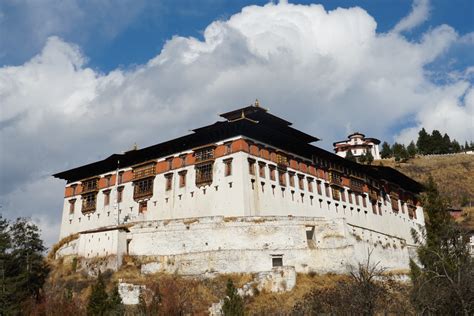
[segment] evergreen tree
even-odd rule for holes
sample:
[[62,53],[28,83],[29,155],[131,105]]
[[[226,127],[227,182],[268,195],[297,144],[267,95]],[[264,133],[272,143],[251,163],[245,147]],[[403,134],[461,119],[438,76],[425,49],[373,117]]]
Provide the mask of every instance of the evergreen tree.
[[429,154],[430,148],[430,136],[423,127],[419,132],[418,135],[418,139],[416,145],[420,154],[424,155]]
[[227,283],[226,293],[226,297],[224,299],[224,303],[222,307],[222,311],[224,316],[239,316],[244,315],[244,303],[242,297],[238,293],[231,279],[229,279]]
[[361,163],[362,164],[366,163],[366,156],[364,152],[363,154],[358,157],[357,158],[357,162]]
[[407,149],[408,156],[409,158],[413,158],[415,157],[417,153],[417,149],[415,144],[412,140],[409,145],[408,145],[406,149]]
[[458,142],[454,139],[451,143],[451,147],[452,151],[450,152],[454,153],[458,153],[462,151],[459,142]]
[[442,145],[440,149],[441,153],[444,154],[452,153],[452,146],[450,138],[448,134],[446,133],[445,133],[442,140]]
[[437,130],[433,130],[431,137],[429,149],[429,153],[432,154],[439,154],[443,153],[444,148],[443,150],[444,144],[443,137],[439,131]]
[[393,155],[396,161],[398,162],[402,160],[402,156],[403,148],[402,144],[395,142],[392,147]]
[[92,291],[89,300],[87,308],[87,315],[97,315],[101,316],[105,315],[109,308],[109,302],[105,284],[103,277],[103,275],[99,272],[96,282],[92,287]]
[[121,297],[119,293],[117,284],[115,284],[108,300],[108,308],[109,306],[108,315],[118,316],[123,315],[124,315],[124,305],[123,305]]
[[410,264],[413,285],[411,296],[412,301],[419,312],[437,315],[472,315],[474,311],[474,262],[469,253],[469,240],[462,230],[452,219],[446,210],[447,203],[440,195],[431,177],[425,187],[426,191],[424,198],[424,210],[427,215],[425,230],[420,234],[412,229],[412,234],[415,241],[419,246],[417,250],[420,266],[411,259]]
[[354,155],[353,155],[351,150],[348,150],[346,154],[345,159],[352,161],[354,161],[355,163],[356,159]]
[[367,151],[365,154],[365,162],[369,165],[371,165],[374,159],[374,158],[370,151]]
[[11,247],[11,240],[9,232],[9,224],[8,220],[4,219],[0,213],[0,315],[6,315],[11,314],[12,310],[10,308],[11,303],[9,300],[9,293],[8,289],[11,287],[7,285],[8,276],[7,272],[10,265],[11,260],[11,256],[8,252]]
[[382,149],[380,153],[381,154],[381,158],[385,159],[387,158],[391,158],[393,154],[390,145],[385,141],[382,145]]

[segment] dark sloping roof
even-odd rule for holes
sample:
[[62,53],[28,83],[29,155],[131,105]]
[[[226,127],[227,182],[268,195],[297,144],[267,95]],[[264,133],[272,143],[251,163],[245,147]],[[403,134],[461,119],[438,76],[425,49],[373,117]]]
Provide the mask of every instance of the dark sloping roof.
[[421,184],[395,169],[389,167],[383,166],[366,166],[376,172],[379,177],[398,184],[404,188],[413,192],[420,192],[424,190],[424,186]]
[[[54,174],[53,176],[72,182],[113,171],[119,167],[123,168],[135,165],[142,162],[163,157],[236,136],[245,136],[260,141],[269,145],[306,158],[311,161],[316,156],[365,173],[376,178],[383,177],[402,186],[407,186],[416,192],[421,191],[421,187],[418,183],[395,170],[385,167],[379,168],[361,165],[338,156],[332,153],[310,144],[317,138],[290,127],[291,123],[270,114],[263,108],[251,106],[242,109],[222,114],[228,120],[219,122],[193,130],[194,133],[138,150],[129,151],[122,154],[114,154],[103,160]],[[386,170],[390,169],[394,172]]]

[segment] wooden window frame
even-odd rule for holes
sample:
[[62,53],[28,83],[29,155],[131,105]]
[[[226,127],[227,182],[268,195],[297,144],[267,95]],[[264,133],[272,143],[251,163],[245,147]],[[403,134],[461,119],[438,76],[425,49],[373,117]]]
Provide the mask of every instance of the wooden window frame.
[[224,175],[225,177],[233,175],[232,174],[232,162],[233,158],[229,158],[224,160],[223,159],[224,167]]
[[111,191],[109,188],[108,190],[104,190],[103,192],[104,198],[104,206],[106,206],[110,205],[110,195]]
[[248,162],[249,174],[253,176],[255,176],[255,166],[256,160],[252,158],[248,158]]
[[139,200],[149,198],[153,195],[154,179],[154,177],[148,177],[150,178],[146,178],[138,180],[134,182],[134,198],[135,200]]
[[75,210],[75,205],[76,199],[70,199],[69,202],[69,212],[70,216],[72,214],[74,214]]
[[172,190],[173,174],[174,173],[168,173],[164,175],[165,179],[165,191],[170,191]]
[[141,214],[145,213],[146,212],[147,212],[148,205],[148,201],[146,200],[144,201],[140,201],[139,203],[139,207],[138,212]]
[[211,184],[213,181],[213,167],[214,163],[213,161],[209,161],[207,162],[195,165],[196,177],[195,182],[197,186],[202,186]]
[[266,167],[266,163],[264,162],[259,161],[258,163],[259,169],[259,176],[260,178],[264,178],[266,177],[266,173],[265,171]]
[[276,181],[276,166],[272,165],[269,165],[269,168],[270,180],[275,181]]
[[179,187],[181,188],[186,186],[186,178],[187,170],[183,170],[178,172],[179,178]]
[[118,187],[117,188],[117,203],[121,203],[123,200],[123,196],[124,186],[120,186]]
[[289,179],[289,184],[291,187],[295,187],[295,182],[294,180],[295,176],[295,172],[291,171],[288,171]]

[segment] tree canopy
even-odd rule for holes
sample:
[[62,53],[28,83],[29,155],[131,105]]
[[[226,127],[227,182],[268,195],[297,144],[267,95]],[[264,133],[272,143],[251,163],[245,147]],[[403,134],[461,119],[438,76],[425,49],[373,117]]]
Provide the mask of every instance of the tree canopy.
[[22,304],[30,300],[40,301],[41,293],[43,285],[49,273],[49,268],[44,259],[44,252],[46,249],[40,237],[40,230],[35,224],[24,218],[19,218],[12,223],[0,215],[0,268],[1,272],[0,303],[0,315],[16,315],[21,313],[22,308]]

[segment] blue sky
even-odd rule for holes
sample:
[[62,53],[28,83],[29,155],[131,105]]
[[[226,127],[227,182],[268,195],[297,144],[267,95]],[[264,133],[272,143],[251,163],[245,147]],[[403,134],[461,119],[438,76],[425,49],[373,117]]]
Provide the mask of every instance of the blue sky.
[[440,130],[461,142],[474,140],[474,2],[469,0],[359,1],[295,1],[276,3],[254,1],[88,0],[0,0],[0,202],[2,215],[8,217],[29,216],[41,226],[48,244],[55,242],[58,234],[64,182],[50,177],[54,173],[105,158],[113,153],[128,150],[135,143],[143,147],[187,134],[190,130],[219,120],[217,114],[250,104],[257,98],[272,113],[293,122],[295,127],[323,139],[318,145],[330,151],[333,143],[356,131],[390,142],[410,142],[421,128]]
[[[91,29],[86,19],[74,27],[76,31],[69,31],[58,29],[51,30],[48,35],[61,35],[65,40],[81,44],[81,48],[89,59],[89,65],[98,70],[105,72],[118,68],[125,68],[145,63],[151,58],[159,53],[164,43],[175,35],[196,37],[202,39],[202,31],[213,21],[228,18],[248,5],[264,5],[269,1],[240,1],[206,0],[202,1],[182,0],[163,0],[142,3],[137,13],[116,35],[106,35],[106,27],[100,23],[103,29]],[[444,23],[453,27],[461,34],[471,33],[474,28],[474,2],[469,0],[433,0],[431,4],[431,11],[430,18],[427,22],[405,34],[410,39],[416,39],[428,29]],[[331,0],[327,1],[291,1],[291,3],[307,4],[320,3],[329,11],[340,7],[349,7],[360,6],[377,20],[377,32],[387,32],[409,11],[412,5],[412,1],[406,0],[387,0],[383,1],[371,0]],[[7,1],[0,5],[3,15],[3,23],[6,31],[24,23],[18,21],[24,18],[24,6],[22,1]],[[20,51],[14,49],[15,45],[9,50],[7,42],[1,50],[6,51],[0,58],[0,65],[15,65],[22,64],[38,52],[40,46]],[[474,54],[470,54],[468,50],[461,50],[455,54],[459,56],[459,67],[463,67],[468,63],[472,64]],[[11,40],[21,42],[20,37]]]

